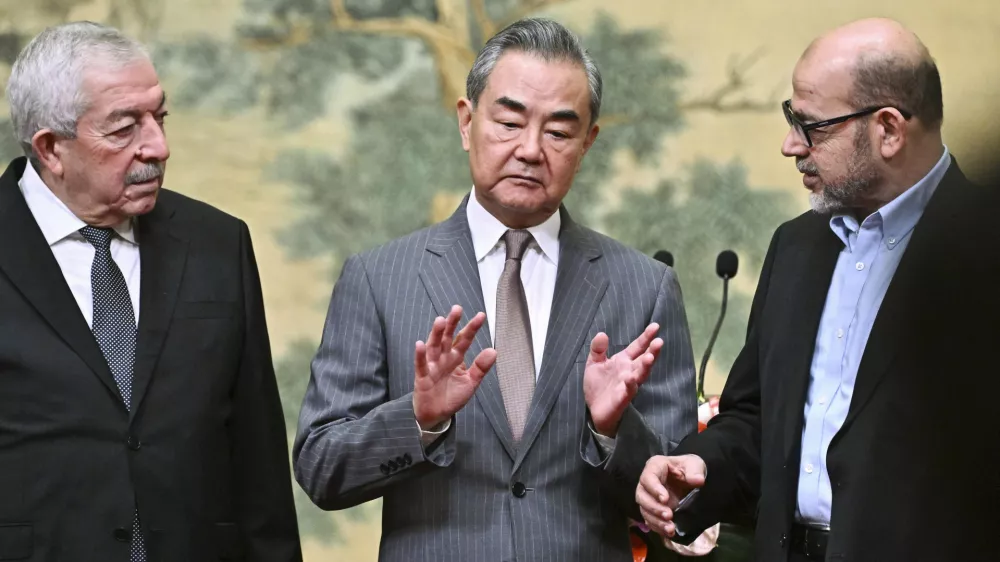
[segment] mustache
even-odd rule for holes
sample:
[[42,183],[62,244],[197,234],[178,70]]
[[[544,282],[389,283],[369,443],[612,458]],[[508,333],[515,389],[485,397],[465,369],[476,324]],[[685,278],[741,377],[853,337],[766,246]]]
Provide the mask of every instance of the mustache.
[[796,162],[796,167],[799,172],[805,174],[818,175],[818,169],[814,163],[804,160],[800,160]]
[[126,185],[132,185],[147,182],[162,177],[164,172],[165,164],[161,161],[142,163],[138,168],[129,171],[125,178]]

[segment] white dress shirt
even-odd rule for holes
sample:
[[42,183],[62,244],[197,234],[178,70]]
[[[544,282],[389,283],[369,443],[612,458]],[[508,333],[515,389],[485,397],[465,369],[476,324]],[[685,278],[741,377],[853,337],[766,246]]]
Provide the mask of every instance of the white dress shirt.
[[[96,249],[78,231],[88,225],[79,218],[48,188],[32,165],[28,164],[18,185],[36,222],[39,226],[88,325],[92,327],[93,309],[93,298],[91,278],[91,269]],[[139,249],[132,220],[127,220],[114,227],[118,235],[112,238],[110,246],[111,255],[125,278],[137,324],[139,315],[140,265]]]
[[[556,212],[540,225],[526,229],[534,237],[522,257],[520,275],[525,294],[530,322],[536,378],[540,372],[555,287],[559,254],[559,232],[561,224],[560,213]],[[502,238],[508,228],[478,203],[474,189],[467,204],[467,216],[480,276],[488,325],[495,341],[497,288],[506,260],[506,248]]]

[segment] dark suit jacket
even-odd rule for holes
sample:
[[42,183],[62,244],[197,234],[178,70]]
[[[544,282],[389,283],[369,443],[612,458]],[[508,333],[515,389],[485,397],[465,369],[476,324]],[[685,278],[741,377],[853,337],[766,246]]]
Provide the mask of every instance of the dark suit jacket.
[[[996,191],[971,185],[953,162],[917,225],[880,308],[861,362],[847,419],[829,447],[827,461],[833,492],[829,561],[921,562],[997,560],[996,535],[1000,510],[1000,432],[994,415],[1000,371],[994,354],[1000,341],[1000,231],[997,227],[998,198]],[[708,481],[691,512],[677,520],[693,532],[741,512],[757,510],[756,548],[759,561],[786,561],[796,504],[804,408],[817,329],[841,243],[829,228],[828,218],[809,212],[779,227],[772,240],[754,299],[746,344],[733,367],[722,396],[721,412],[704,433],[686,438],[675,454],[698,453],[708,464]]]
[[247,227],[243,222],[199,202],[163,189],[154,210],[137,221],[141,271],[140,310],[131,413],[125,408],[104,357],[17,185],[27,161],[16,159],[0,179],[0,289],[0,560],[127,562],[134,507],[139,506],[150,562],[180,562],[230,560],[287,562],[301,559],[288,463],[286,435],[270,354],[259,280]]
[[[424,454],[412,406],[414,343],[426,338],[436,315],[446,315],[454,303],[463,306],[465,323],[485,306],[464,202],[451,219],[347,260],[333,293],[321,346],[314,361],[293,454],[297,479],[320,508],[341,509],[383,496],[381,559],[388,562],[565,561],[631,561],[626,515],[639,517],[634,498],[638,477],[651,453],[664,452],[696,427],[693,359],[680,292],[672,269],[577,224],[563,211],[557,277],[542,364],[522,440],[514,446],[495,369],[489,372],[470,401],[457,413],[447,434]],[[652,321],[658,322],[666,344],[651,373],[623,417],[612,456],[602,461],[586,421],[582,378],[591,340],[599,330],[609,334],[612,354],[624,348]],[[468,362],[492,343],[488,326],[482,327],[467,355]]]

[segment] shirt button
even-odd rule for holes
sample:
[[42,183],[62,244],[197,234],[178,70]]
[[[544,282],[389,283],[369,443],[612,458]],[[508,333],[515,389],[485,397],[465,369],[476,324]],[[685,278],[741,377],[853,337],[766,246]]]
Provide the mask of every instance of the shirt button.
[[838,339],[839,339],[843,338],[844,334],[844,333],[843,329],[839,329],[836,331],[836,335]]
[[812,464],[806,464],[804,468],[805,472],[809,474],[813,474],[814,468]]
[[824,396],[821,396],[818,400],[818,404],[823,405],[825,405],[827,400],[828,399]]
[[856,270],[861,271],[865,268],[863,267],[865,267],[863,262],[857,262],[856,265]]
[[894,245],[896,243],[896,239],[895,237],[891,237],[887,240],[890,245]]

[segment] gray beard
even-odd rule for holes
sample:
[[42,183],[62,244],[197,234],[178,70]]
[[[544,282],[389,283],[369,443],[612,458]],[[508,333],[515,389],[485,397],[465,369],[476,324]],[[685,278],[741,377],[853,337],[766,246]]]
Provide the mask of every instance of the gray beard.
[[870,143],[867,136],[867,127],[859,128],[855,136],[855,149],[851,157],[847,173],[841,178],[825,185],[820,193],[810,193],[810,205],[814,212],[821,214],[833,214],[859,208],[861,204],[874,189],[876,184],[881,180],[880,175],[870,156]]

